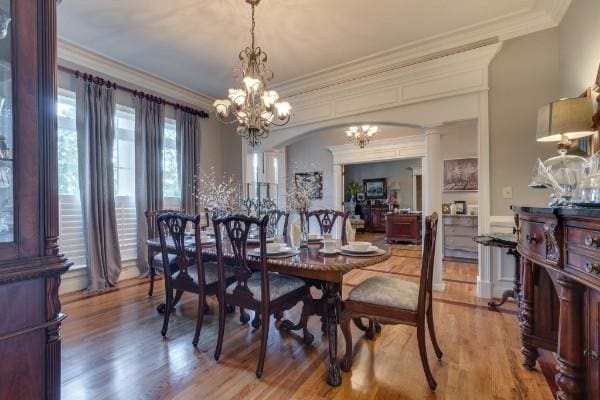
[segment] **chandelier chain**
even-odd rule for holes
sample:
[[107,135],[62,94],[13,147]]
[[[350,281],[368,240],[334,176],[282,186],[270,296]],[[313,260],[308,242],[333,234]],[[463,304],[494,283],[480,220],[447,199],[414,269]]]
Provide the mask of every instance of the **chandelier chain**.
[[251,34],[252,46],[252,50],[256,49],[255,48],[255,6],[256,5],[252,4],[252,17]]

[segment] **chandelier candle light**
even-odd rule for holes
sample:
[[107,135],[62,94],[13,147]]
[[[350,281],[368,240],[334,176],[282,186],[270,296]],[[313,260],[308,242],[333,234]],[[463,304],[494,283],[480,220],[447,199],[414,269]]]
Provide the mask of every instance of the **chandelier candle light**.
[[244,0],[252,6],[251,47],[247,47],[239,53],[239,59],[242,67],[234,70],[234,77],[239,81],[240,87],[236,89],[229,89],[228,99],[215,100],[213,104],[218,119],[226,123],[238,123],[237,134],[246,139],[251,147],[258,145],[262,139],[267,138],[272,125],[279,126],[285,125],[290,121],[291,107],[287,101],[279,101],[280,95],[274,90],[268,90],[265,84],[273,79],[274,75],[272,71],[266,69],[267,55],[261,48],[255,46],[255,8],[261,0]]
[[363,125],[361,126],[351,126],[346,130],[346,134],[349,140],[353,143],[357,145],[361,148],[365,147],[375,135],[378,131],[378,127],[370,125]]

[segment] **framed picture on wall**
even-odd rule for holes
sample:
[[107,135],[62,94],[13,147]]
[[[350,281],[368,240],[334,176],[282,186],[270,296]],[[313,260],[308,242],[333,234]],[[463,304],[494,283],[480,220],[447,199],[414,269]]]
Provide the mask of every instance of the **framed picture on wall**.
[[315,171],[316,172],[311,172],[295,173],[294,179],[296,185],[304,185],[310,188],[312,192],[311,199],[323,199],[323,172]]
[[459,159],[449,159],[443,161],[443,191],[446,192],[469,191],[478,191],[478,158],[461,158]]
[[374,179],[364,179],[363,182],[364,190],[367,199],[382,199],[386,198],[387,194],[387,187],[386,178],[378,178]]

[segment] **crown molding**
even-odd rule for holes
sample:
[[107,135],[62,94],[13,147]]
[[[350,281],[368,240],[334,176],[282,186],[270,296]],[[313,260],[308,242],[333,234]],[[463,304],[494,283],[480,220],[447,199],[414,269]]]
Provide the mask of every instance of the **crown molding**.
[[341,164],[384,161],[395,159],[405,159],[425,156],[426,152],[425,143],[425,137],[422,135],[413,135],[394,138],[373,140],[365,148],[358,151],[356,144],[349,144],[335,145],[328,147],[333,157],[333,164]]
[[184,87],[178,84],[115,60],[59,38],[58,43],[58,60],[59,65],[72,64],[82,68],[88,68],[139,88],[151,91],[164,97],[183,102],[191,106],[197,107],[206,110],[211,110],[214,99],[207,95]]
[[354,80],[376,75],[439,58],[466,51],[557,26],[571,3],[571,0],[538,0],[533,8],[520,10],[508,15],[467,26],[439,35],[416,41],[346,63],[327,68],[273,85],[274,89],[289,98],[330,87],[345,84]]

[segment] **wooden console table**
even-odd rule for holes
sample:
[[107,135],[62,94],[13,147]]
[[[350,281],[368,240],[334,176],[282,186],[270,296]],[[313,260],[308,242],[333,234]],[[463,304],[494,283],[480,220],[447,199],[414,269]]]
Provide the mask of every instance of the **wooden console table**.
[[385,227],[386,239],[388,242],[394,242],[398,241],[403,242],[409,242],[415,244],[421,244],[421,213],[409,213],[403,214],[387,213],[385,216]]
[[600,350],[600,209],[512,207],[517,217],[518,251],[521,256],[521,270],[522,288],[520,306],[521,318],[520,322],[523,364],[526,368],[533,369],[539,356],[538,347],[557,353],[556,381],[558,389],[556,396],[560,400],[583,399],[600,399],[600,364],[598,357]]

